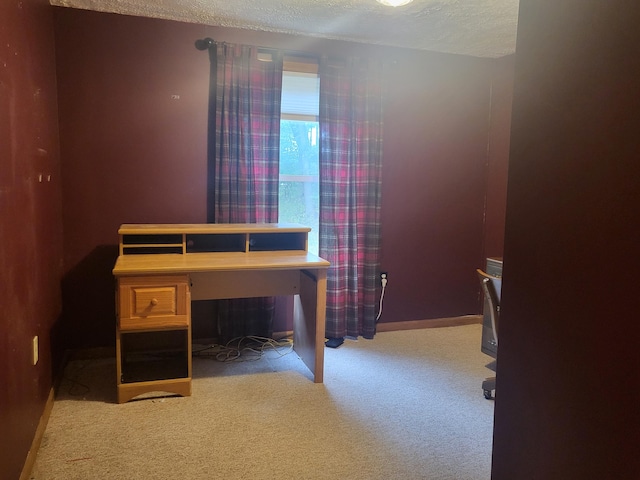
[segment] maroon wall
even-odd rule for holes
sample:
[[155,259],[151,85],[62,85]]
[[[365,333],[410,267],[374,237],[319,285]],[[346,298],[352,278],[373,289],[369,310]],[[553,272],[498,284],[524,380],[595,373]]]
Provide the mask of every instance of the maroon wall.
[[[19,477],[52,384],[52,362],[51,339],[61,308],[60,281],[62,270],[61,192],[57,116],[53,22],[52,11],[46,0],[7,0],[0,3],[0,321],[0,479],[14,480]],[[39,339],[39,360],[36,366],[31,365],[32,337],[37,335]]]
[[487,181],[485,195],[485,222],[484,251],[483,258],[490,257],[499,257],[503,256],[506,207],[507,181],[509,158],[510,133],[513,87],[514,55],[496,59],[494,66],[491,87],[491,111],[486,175]]
[[517,47],[507,211],[494,436],[493,479],[640,479],[640,381],[640,323],[638,319],[640,184],[640,56],[640,4],[623,0],[547,2],[521,0]]
[[[56,21],[61,137],[64,180],[65,281],[64,304],[68,341],[71,346],[113,345],[113,281],[110,271],[116,256],[117,228],[123,222],[206,222],[206,135],[209,63],[207,54],[194,48],[194,40],[209,36],[217,40],[261,45],[319,54],[386,56],[389,66],[389,91],[385,109],[382,266],[390,275],[382,322],[454,316],[479,312],[478,289],[473,270],[483,263],[483,206],[485,191],[491,81],[495,72],[494,61],[473,58],[221,28],[68,9],[56,9]],[[194,317],[194,329],[206,334],[206,328]]]
[[462,57],[426,55],[400,58],[390,76],[391,81],[385,108],[385,127],[382,202],[382,269],[390,274],[385,299],[383,321],[400,321],[448,317],[479,312],[478,289],[475,268],[482,265],[484,201],[490,102],[491,62]]
[[56,9],[56,37],[61,149],[63,162],[64,248],[65,274],[63,286],[64,301],[65,335],[69,347],[113,345],[114,333],[114,282],[110,272],[117,256],[118,228],[121,223],[206,223],[206,136],[208,85],[208,60],[206,55],[194,48],[194,41],[200,31],[197,26],[178,28],[181,24],[66,9]]

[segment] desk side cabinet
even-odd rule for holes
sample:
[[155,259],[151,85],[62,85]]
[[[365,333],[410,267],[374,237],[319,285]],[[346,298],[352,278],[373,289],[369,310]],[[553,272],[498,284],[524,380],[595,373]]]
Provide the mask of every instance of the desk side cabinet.
[[124,403],[137,396],[152,391],[161,391],[187,396],[191,394],[191,328],[189,279],[187,275],[173,276],[143,276],[119,277],[117,281],[117,295],[116,358],[118,403]]

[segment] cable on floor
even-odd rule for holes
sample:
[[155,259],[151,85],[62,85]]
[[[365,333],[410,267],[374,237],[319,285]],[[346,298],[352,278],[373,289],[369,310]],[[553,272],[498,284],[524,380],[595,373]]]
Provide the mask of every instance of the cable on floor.
[[74,360],[73,364],[75,371],[72,376],[67,373],[71,369],[70,365],[65,368],[65,372],[61,381],[61,387],[64,385],[67,389],[67,393],[71,396],[84,396],[91,392],[91,390],[89,386],[79,381],[78,379],[85,367],[89,365],[89,362],[80,363]]
[[245,336],[235,338],[223,345],[214,344],[197,349],[193,349],[193,357],[212,358],[220,362],[239,361],[256,361],[261,359],[268,353],[274,353],[278,358],[293,352],[293,340],[289,338],[284,338],[280,340],[275,340],[270,338],[255,336]]

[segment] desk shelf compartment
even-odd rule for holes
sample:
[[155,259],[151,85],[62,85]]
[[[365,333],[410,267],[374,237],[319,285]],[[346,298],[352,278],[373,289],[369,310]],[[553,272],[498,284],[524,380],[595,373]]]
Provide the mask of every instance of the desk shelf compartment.
[[239,234],[229,233],[231,234],[187,234],[186,239],[186,253],[221,252],[246,252],[246,235],[241,233]]
[[122,333],[120,339],[121,384],[155,381],[190,377],[189,370],[189,343],[187,338],[188,330],[181,330],[177,331],[147,332],[132,332]]
[[253,233],[249,234],[248,251],[307,251],[307,233],[302,234],[297,232],[285,232],[283,233]]
[[122,236],[120,244],[120,255],[153,254],[180,254],[184,253],[184,236],[181,234],[131,234]]

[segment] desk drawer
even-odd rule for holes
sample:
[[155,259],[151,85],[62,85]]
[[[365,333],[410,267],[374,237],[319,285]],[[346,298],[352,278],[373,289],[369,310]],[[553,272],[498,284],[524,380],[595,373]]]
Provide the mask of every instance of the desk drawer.
[[188,276],[146,276],[144,277],[120,277],[118,281],[119,302],[119,326],[121,330],[155,330],[188,327],[190,320],[189,312],[190,308],[189,281]]

